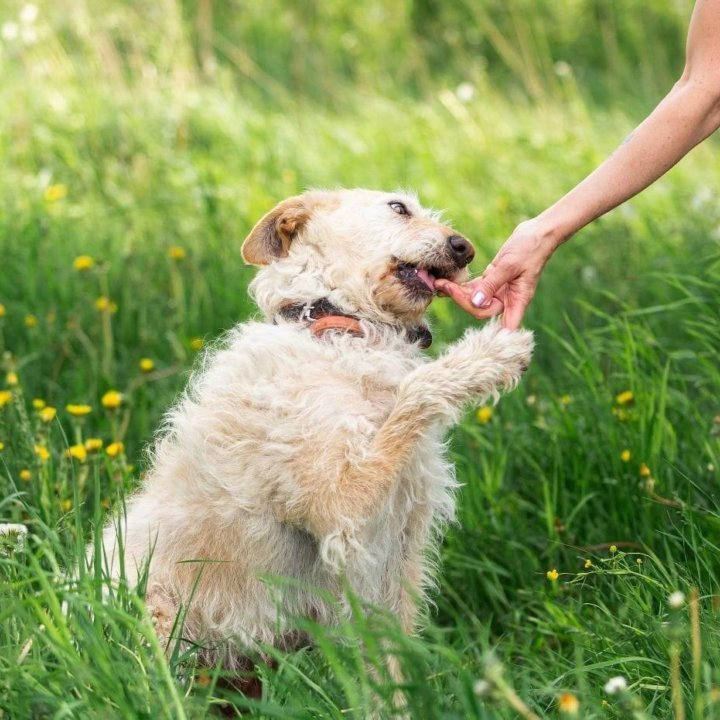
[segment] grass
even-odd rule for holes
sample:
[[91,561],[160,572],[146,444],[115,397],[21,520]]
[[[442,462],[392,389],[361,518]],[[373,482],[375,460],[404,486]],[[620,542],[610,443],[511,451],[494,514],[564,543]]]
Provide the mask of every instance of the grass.
[[[107,12],[91,15],[81,4],[40,5],[35,43],[3,40],[0,133],[0,304],[0,386],[0,520],[27,526],[24,550],[6,536],[0,555],[0,712],[6,717],[200,717],[227,700],[256,717],[360,717],[395,690],[380,663],[379,640],[394,645],[407,675],[408,715],[419,718],[558,717],[578,697],[581,718],[711,718],[720,715],[720,644],[718,640],[720,409],[720,224],[717,143],[710,142],[638,199],[584,231],[551,260],[525,324],[537,332],[538,353],[521,387],[482,418],[471,411],[452,436],[452,451],[462,483],[457,524],[446,534],[433,610],[421,635],[409,639],[377,608],[338,629],[314,628],[315,648],[278,658],[260,701],[245,700],[224,687],[216,671],[196,667],[193,653],[163,657],[137,592],[109,590],[95,566],[71,574],[93,529],[136,485],[144,467],[143,448],[184,383],[201,347],[255,312],[244,291],[252,273],[239,259],[239,244],[256,219],[279,199],[310,186],[413,187],[426,204],[441,208],[478,246],[477,272],[519,220],[544,208],[601,160],[648,110],[666,73],[658,59],[682,37],[683,9],[614,7],[581,30],[574,14],[559,22],[556,7],[539,3],[510,16],[488,4],[485,17],[451,14],[471,5],[400,4],[391,25],[374,23],[342,3],[328,3],[308,18],[289,3],[273,5],[282,17],[275,55],[267,48],[275,30],[259,12],[216,7],[215,32],[202,31],[203,1],[181,5],[169,0],[156,5],[98,3]],[[442,299],[431,307],[437,350],[458,336],[469,320]],[[569,68],[552,69],[561,54],[601,36],[601,44]],[[639,88],[630,95],[609,70],[608,57],[625,73],[638,66]],[[105,445],[81,462],[65,452],[92,437]],[[617,674],[627,678],[628,690],[609,696],[602,687]],[[104,408],[100,400],[109,389],[124,393],[119,409]],[[644,16],[666,45],[638,35]],[[33,398],[57,409],[57,416],[44,423]],[[69,402],[93,407],[83,420],[67,413]],[[687,601],[675,610],[667,599],[679,589]],[[473,83],[473,98],[454,91],[461,81]],[[83,254],[95,260],[84,272],[72,265]],[[382,75],[395,62],[403,69],[395,78]],[[480,51],[489,63],[476,70]],[[13,23],[20,6],[6,9]]]

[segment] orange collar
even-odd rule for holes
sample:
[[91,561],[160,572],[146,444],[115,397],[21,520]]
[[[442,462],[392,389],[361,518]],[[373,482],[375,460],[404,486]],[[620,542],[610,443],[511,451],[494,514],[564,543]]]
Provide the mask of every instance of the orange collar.
[[360,325],[359,321],[354,317],[342,315],[328,315],[312,320],[309,329],[314,336],[319,338],[328,330],[343,330],[357,337],[364,337],[365,334]]
[[[357,337],[364,337],[365,335],[358,318],[344,313],[326,298],[322,298],[310,304],[304,303],[288,303],[279,309],[278,314],[287,320],[305,321],[310,323],[308,327],[314,337],[319,338],[328,330],[340,330],[351,334]],[[432,334],[425,324],[405,330],[407,341],[411,343],[418,343],[422,349],[428,348],[432,342]]]

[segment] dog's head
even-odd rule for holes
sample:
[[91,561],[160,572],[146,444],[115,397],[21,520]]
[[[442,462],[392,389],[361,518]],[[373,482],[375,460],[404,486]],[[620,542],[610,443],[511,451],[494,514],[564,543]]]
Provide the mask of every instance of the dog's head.
[[466,279],[466,267],[474,255],[473,246],[463,237],[440,221],[437,214],[421,207],[415,197],[403,192],[388,193],[363,190],[311,191],[282,202],[260,220],[243,244],[242,252],[245,262],[262,267],[251,286],[251,291],[262,310],[271,318],[283,305],[327,298],[339,309],[366,319],[402,324],[415,324],[425,311],[434,294],[433,283],[434,278]]

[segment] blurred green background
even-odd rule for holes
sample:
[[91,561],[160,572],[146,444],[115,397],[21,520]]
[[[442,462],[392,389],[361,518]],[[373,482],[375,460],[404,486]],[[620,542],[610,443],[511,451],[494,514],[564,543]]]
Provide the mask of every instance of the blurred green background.
[[[73,580],[66,575],[107,509],[120,507],[145,470],[144,448],[196,362],[200,348],[255,312],[245,290],[253,271],[242,264],[238,248],[249,229],[276,201],[310,187],[412,188],[478,246],[473,271],[480,272],[518,222],[544,209],[600,163],[665,94],[682,71],[691,2],[580,0],[296,2],[59,0],[30,4],[5,1],[0,15],[0,521],[22,522],[30,530],[25,552],[0,552],[0,717],[198,717],[227,697],[258,717],[364,717],[378,695],[388,701],[395,689],[387,676],[367,674],[367,660],[379,638],[396,643],[407,675],[408,715],[419,718],[517,718],[507,688],[515,687],[529,712],[544,718],[563,714],[562,692],[579,697],[582,718],[680,716],[672,691],[681,688],[689,716],[711,718],[720,693],[717,619],[720,435],[720,222],[718,141],[711,139],[641,196],[583,230],[551,259],[525,322],[537,334],[537,354],[521,386],[489,415],[467,414],[450,443],[461,483],[457,524],[448,530],[427,629],[411,640],[375,620],[331,632],[314,627],[318,649],[283,657],[258,706],[235,697],[195,665],[194,654],[166,659],[156,643],[138,595],[126,590],[101,603],[104,582],[99,570]],[[431,305],[437,352],[472,322],[444,299]],[[693,617],[667,607],[670,592],[698,590],[702,649],[694,645]],[[66,457],[68,447],[92,437],[125,445],[121,453],[91,452],[83,462]],[[626,675],[630,692],[611,698],[602,689],[609,675]],[[67,403],[87,403],[92,412],[80,422],[66,410]],[[123,393],[120,409],[102,407],[108,389]],[[56,407],[58,416],[46,424],[36,405]],[[78,270],[73,261],[87,254],[93,266]]]

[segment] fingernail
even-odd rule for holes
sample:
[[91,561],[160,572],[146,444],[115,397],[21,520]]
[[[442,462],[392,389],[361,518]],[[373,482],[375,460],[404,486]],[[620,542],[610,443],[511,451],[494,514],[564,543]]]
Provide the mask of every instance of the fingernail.
[[479,291],[473,295],[471,301],[474,306],[478,308],[482,306],[485,300],[485,296],[483,292]]

